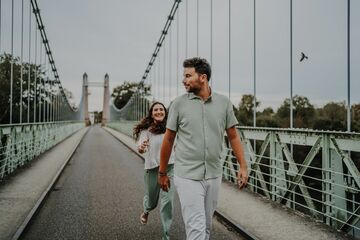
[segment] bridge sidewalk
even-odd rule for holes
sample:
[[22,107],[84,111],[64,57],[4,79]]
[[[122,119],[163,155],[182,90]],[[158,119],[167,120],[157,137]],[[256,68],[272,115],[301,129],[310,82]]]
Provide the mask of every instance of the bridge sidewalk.
[[[349,239],[341,233],[337,232],[324,224],[317,222],[310,218],[271,201],[257,194],[252,193],[246,190],[242,191],[238,190],[235,185],[224,181],[221,188],[217,210],[232,222],[259,239],[268,240],[303,240],[307,239],[316,240],[322,240]],[[104,127],[105,129],[136,153],[136,147],[133,139],[112,129]]]
[[38,200],[44,198],[49,190],[49,187],[59,174],[76,149],[78,145],[88,129],[89,128],[83,128],[72,135],[42,155],[37,159],[30,163],[27,167],[8,179],[3,181],[0,186],[0,240],[6,239],[17,238],[19,233],[24,229],[25,225],[30,219],[36,208],[41,202]]

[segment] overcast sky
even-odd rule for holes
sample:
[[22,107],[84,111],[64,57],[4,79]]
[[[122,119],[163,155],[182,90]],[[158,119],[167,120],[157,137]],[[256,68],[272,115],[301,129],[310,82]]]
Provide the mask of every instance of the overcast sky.
[[[63,86],[74,93],[76,102],[81,98],[82,73],[87,72],[90,82],[102,82],[106,73],[110,74],[110,83],[112,88],[126,81],[140,81],[173,4],[173,0],[65,0],[59,1],[37,0],[55,61]],[[309,97],[311,102],[318,106],[330,101],[345,101],[347,96],[347,0],[293,0],[293,93]],[[214,90],[228,95],[230,76],[231,98],[234,104],[238,104],[241,94],[253,94],[254,68],[254,0],[231,0],[231,73],[229,77],[229,0],[214,0],[213,23],[213,75],[212,84]],[[290,67],[290,41],[289,0],[256,0],[256,87],[257,96],[262,103],[262,107],[270,106],[277,107],[289,95]],[[154,81],[155,75],[163,78],[164,68],[167,81],[166,87],[172,86],[171,98],[175,96],[177,73],[180,81],[182,73],[181,63],[185,56],[185,0],[180,4],[179,15],[179,36],[177,36],[177,20],[173,22],[170,42],[168,37],[165,43],[165,49],[160,53],[161,59],[154,67],[157,71],[150,73],[150,77],[147,81]],[[199,0],[199,47],[197,51],[196,0],[188,0],[189,29],[188,34],[188,57],[199,55],[210,59],[210,0]],[[351,102],[360,103],[360,5],[360,0],[351,0]],[[1,52],[9,50],[9,36],[6,32],[10,22],[10,0],[2,0],[2,17]],[[89,110],[98,110],[102,109],[102,88],[91,88],[90,103]],[[15,0],[15,19],[15,54],[20,52],[19,36],[20,28],[20,0]],[[179,69],[176,73],[176,52],[177,38],[179,38]],[[162,91],[156,83],[155,95],[162,100]],[[301,52],[305,53],[309,58],[300,63]],[[179,83],[179,93],[184,91]],[[29,9],[27,0],[24,8]]]

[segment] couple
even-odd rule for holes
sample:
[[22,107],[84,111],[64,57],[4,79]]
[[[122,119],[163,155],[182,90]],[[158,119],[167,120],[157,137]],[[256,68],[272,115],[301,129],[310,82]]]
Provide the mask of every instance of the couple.
[[[159,197],[161,202],[161,217],[163,228],[163,238],[168,239],[172,216],[172,200],[175,186],[179,196],[183,219],[186,230],[186,240],[193,240],[197,239],[206,240],[210,239],[210,232],[213,214],[216,208],[222,175],[221,155],[223,143],[224,132],[226,131],[228,138],[235,156],[240,165],[240,169],[237,178],[237,183],[240,189],[247,185],[248,178],[247,165],[241,143],[235,127],[238,123],[235,117],[232,104],[228,98],[211,91],[209,84],[211,73],[211,68],[208,62],[204,59],[198,57],[184,60],[184,78],[183,83],[187,93],[176,98],[170,105],[168,115],[163,104],[157,102],[151,106],[148,116],[137,125],[134,130],[134,135],[138,142],[138,151],[142,153],[147,152],[145,159],[145,180],[146,190],[144,198],[144,209],[140,219],[143,224],[147,223],[149,212],[156,207]],[[176,137],[176,152],[171,151]]]

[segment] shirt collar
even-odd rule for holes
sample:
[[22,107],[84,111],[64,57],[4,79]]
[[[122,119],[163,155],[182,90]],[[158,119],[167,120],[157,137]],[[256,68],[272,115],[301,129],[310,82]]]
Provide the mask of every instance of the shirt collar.
[[[200,97],[196,95],[192,92],[188,93],[188,98],[191,99],[201,99]],[[210,90],[210,94],[209,97],[204,101],[206,102],[211,100],[213,95],[212,90],[209,86]]]

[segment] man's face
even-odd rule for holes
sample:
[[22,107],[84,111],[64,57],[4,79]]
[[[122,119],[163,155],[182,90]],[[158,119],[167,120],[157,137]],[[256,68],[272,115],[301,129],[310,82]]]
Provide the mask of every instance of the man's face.
[[184,70],[183,77],[184,75],[183,83],[185,88],[187,92],[192,92],[196,94],[201,90],[203,84],[201,82],[199,74],[195,72],[195,68],[193,67],[189,67],[191,68],[184,68]]

